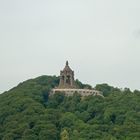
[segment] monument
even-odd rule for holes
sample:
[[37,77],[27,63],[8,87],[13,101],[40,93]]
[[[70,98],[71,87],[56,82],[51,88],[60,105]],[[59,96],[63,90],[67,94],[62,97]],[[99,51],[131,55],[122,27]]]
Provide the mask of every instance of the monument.
[[75,87],[74,76],[74,71],[70,69],[72,68],[69,67],[68,61],[66,61],[66,64],[64,69],[62,70],[64,71],[60,71],[60,81],[58,89],[59,88],[77,88]]
[[74,72],[70,67],[68,61],[66,61],[66,64],[63,70],[61,71],[60,72],[60,79],[59,86],[53,89],[52,90],[50,94],[51,95],[55,94],[56,93],[63,93],[67,96],[71,96],[75,93],[80,94],[82,96],[90,96],[88,95],[97,96],[95,95],[99,96],[104,97],[101,93],[102,92],[92,89],[81,89],[77,88],[75,83],[74,76]]

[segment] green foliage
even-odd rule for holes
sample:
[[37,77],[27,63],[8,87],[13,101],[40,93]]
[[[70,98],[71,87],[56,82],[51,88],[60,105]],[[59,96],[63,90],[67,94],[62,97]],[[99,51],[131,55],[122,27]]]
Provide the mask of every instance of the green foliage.
[[105,83],[103,84],[97,84],[95,88],[97,90],[101,91],[105,97],[106,96],[107,96],[112,93],[121,93],[121,90],[118,88],[114,88],[113,86],[109,86],[109,85]]
[[60,136],[61,134],[61,140],[69,140],[69,134],[65,128],[61,133]]
[[[106,84],[97,85],[95,88],[98,90],[102,91],[106,98],[104,98],[97,96],[90,96],[82,98],[81,96],[76,93],[72,97],[65,96],[61,93],[57,93],[53,96],[48,96],[51,89],[57,86],[59,82],[59,78],[55,76],[42,76],[35,79],[31,79],[20,84],[16,87],[7,92],[0,95],[0,140],[103,140],[139,140],[140,136],[140,91],[136,90],[133,92],[126,88],[122,90],[118,88],[115,88]],[[91,86],[84,84],[77,80],[76,82],[79,88],[92,88]]]
[[86,89],[92,89],[92,86],[88,84],[84,84],[77,79],[76,78],[75,83],[77,88]]

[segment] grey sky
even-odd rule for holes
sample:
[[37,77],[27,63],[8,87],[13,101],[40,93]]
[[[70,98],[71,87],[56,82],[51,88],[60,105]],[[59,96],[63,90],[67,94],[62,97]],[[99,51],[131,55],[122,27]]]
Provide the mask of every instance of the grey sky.
[[69,60],[71,66],[75,73],[76,77],[83,82],[88,83],[94,86],[99,83],[107,83],[114,86],[123,87],[128,87],[132,89],[140,89],[140,75],[139,77],[140,69],[140,0],[0,0],[0,92],[8,90],[22,81],[42,75],[59,75],[59,70],[63,68],[66,60]]

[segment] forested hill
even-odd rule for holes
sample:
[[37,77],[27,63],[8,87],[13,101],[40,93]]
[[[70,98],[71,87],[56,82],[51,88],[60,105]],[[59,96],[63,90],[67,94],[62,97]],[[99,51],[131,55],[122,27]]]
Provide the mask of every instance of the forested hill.
[[[19,85],[11,90],[0,95],[0,140],[140,140],[140,92],[136,90],[132,92],[127,88],[120,90],[119,88],[115,88],[106,84],[97,85],[95,88],[103,92],[105,98],[97,96],[92,97],[92,96],[81,98],[80,95],[75,94],[71,97],[67,97],[62,94],[56,94],[51,97],[47,97],[50,90],[58,85],[59,78],[54,76],[42,76],[35,79],[32,79],[19,84]],[[91,86],[86,84],[82,84],[80,81],[76,80],[77,85],[80,88],[91,88]]]

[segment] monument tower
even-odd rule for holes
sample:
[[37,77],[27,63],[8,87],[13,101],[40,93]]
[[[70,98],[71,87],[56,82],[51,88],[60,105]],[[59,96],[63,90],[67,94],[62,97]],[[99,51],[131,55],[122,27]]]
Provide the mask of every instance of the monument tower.
[[69,66],[68,61],[66,61],[66,64],[63,70],[61,71],[60,72],[60,79],[59,86],[51,90],[50,95],[50,96],[56,93],[63,93],[67,96],[72,96],[74,93],[79,94],[82,96],[90,96],[88,95],[97,96],[95,95],[103,97],[105,97],[100,93],[101,92],[94,89],[80,89],[77,87],[76,86],[74,79],[74,72]]
[[74,76],[74,72],[69,66],[69,64],[67,60],[66,63],[65,68],[61,71],[60,72],[60,78],[59,87],[57,88],[62,88],[66,89],[71,88],[75,88]]

